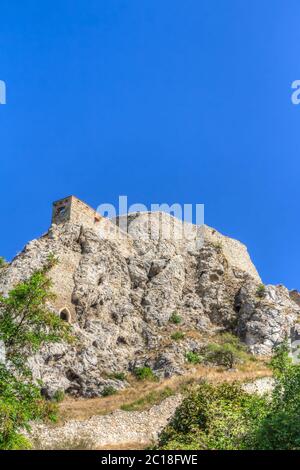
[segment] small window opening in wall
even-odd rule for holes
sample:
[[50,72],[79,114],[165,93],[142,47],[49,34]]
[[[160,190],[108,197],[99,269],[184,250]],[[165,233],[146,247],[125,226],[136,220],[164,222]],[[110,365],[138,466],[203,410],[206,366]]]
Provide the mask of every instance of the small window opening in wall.
[[69,310],[66,308],[65,308],[60,311],[60,316],[61,320],[65,321],[69,323],[71,323],[71,316]]
[[65,214],[66,210],[66,206],[62,206],[58,208],[56,212],[56,215],[59,216]]

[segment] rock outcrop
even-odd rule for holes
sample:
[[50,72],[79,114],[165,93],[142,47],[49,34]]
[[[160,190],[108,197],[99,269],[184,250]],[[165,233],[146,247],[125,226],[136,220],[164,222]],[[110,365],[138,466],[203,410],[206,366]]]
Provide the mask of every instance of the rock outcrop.
[[[64,318],[70,320],[78,340],[74,346],[59,344],[48,346],[30,359],[30,365],[36,378],[41,378],[45,385],[45,394],[51,396],[58,388],[74,395],[90,397],[100,395],[109,384],[118,389],[127,384],[112,377],[114,372],[123,372],[142,365],[150,365],[158,376],[165,377],[182,372],[187,351],[197,351],[217,332],[226,330],[236,332],[255,354],[270,354],[275,346],[291,335],[300,313],[299,301],[282,286],[268,286],[264,289],[260,288],[261,280],[243,244],[227,237],[208,227],[186,224],[166,214],[157,212],[129,214],[126,234],[122,230],[122,217],[115,222],[121,227],[111,236],[83,225],[68,222],[60,225],[52,225],[47,234],[29,243],[8,267],[0,270],[0,291],[6,293],[18,282],[27,278],[37,269],[42,268],[50,253],[59,257],[59,263],[50,273],[57,298],[50,307],[59,314],[64,311]],[[181,342],[172,341],[171,335],[177,328],[187,333]],[[183,320],[178,328],[169,321],[175,311]]]

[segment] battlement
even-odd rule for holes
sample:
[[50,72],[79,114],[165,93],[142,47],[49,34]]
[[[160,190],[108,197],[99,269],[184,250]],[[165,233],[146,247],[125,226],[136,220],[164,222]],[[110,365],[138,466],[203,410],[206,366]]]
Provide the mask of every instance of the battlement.
[[53,204],[52,219],[52,224],[60,224],[64,223],[69,222],[76,224],[80,224],[87,225],[91,227],[97,227],[102,217],[92,208],[84,202],[72,195],[54,202]]

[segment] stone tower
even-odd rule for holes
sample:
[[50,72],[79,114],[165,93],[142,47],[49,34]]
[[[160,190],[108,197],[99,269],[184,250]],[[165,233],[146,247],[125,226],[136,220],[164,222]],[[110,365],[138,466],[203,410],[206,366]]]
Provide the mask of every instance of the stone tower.
[[85,225],[95,228],[101,220],[101,216],[93,209],[84,202],[74,196],[70,196],[54,202],[53,204],[52,219],[52,224],[56,224],[56,225],[68,222]]

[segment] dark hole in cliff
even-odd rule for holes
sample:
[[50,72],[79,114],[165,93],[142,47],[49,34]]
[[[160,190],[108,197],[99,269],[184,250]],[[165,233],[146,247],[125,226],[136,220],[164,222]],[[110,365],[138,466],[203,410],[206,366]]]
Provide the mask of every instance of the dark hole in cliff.
[[234,301],[234,311],[237,313],[239,313],[242,307],[242,305],[240,297],[240,290],[236,295]]
[[126,345],[127,343],[126,339],[124,337],[120,336],[117,338],[117,344],[122,344]]
[[48,400],[52,399],[51,398],[51,394],[50,396],[48,389],[46,387],[42,387],[40,391],[42,397],[43,397]]
[[66,372],[66,378],[72,382],[76,382],[79,383],[81,382],[81,378],[80,377],[76,372],[71,369],[68,369]]
[[69,310],[66,308],[65,308],[60,311],[60,316],[61,320],[65,321],[69,323],[71,322],[71,316]]

